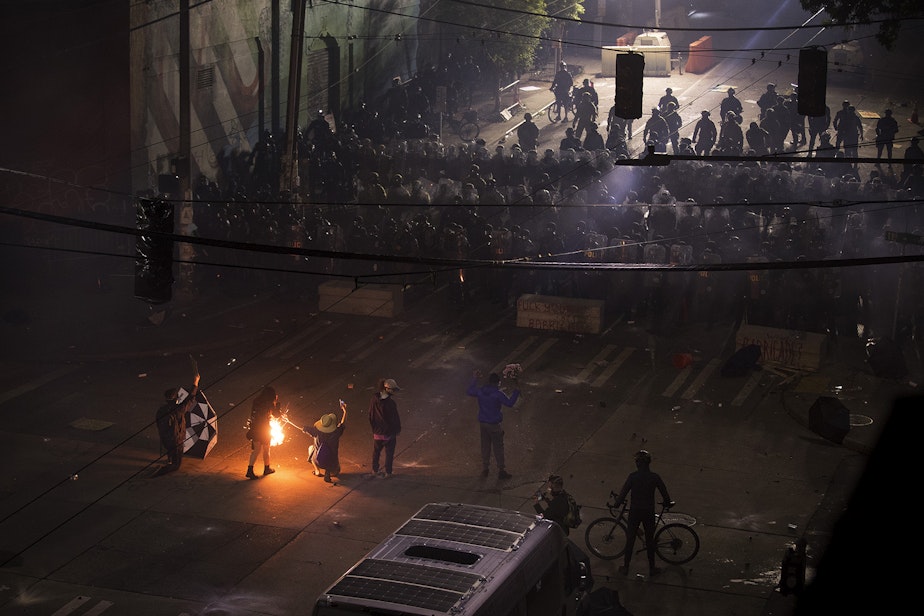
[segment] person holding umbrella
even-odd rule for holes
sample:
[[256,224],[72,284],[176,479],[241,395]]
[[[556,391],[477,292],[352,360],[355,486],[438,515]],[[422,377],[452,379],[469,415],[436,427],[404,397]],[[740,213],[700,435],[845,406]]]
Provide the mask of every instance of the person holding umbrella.
[[192,386],[187,394],[181,387],[173,387],[164,392],[166,402],[156,411],[156,423],[161,443],[165,450],[168,463],[160,468],[153,476],[160,476],[180,469],[183,453],[187,427],[186,417],[196,400],[199,389],[200,376],[196,368]]
[[322,476],[320,471],[323,470],[323,478],[325,482],[332,483],[334,478],[338,477],[340,472],[339,451],[339,441],[344,431],[347,412],[346,403],[340,399],[340,407],[343,413],[339,420],[334,412],[323,415],[316,423],[303,427],[305,433],[315,438],[316,445],[311,445],[309,449],[315,448],[308,455],[315,467],[313,474],[317,476]]

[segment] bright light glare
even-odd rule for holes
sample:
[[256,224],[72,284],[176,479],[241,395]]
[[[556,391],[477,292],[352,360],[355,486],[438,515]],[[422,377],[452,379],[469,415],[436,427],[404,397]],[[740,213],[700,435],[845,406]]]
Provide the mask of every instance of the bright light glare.
[[283,421],[275,417],[270,419],[271,437],[271,446],[277,446],[282,444],[285,438],[284,425]]

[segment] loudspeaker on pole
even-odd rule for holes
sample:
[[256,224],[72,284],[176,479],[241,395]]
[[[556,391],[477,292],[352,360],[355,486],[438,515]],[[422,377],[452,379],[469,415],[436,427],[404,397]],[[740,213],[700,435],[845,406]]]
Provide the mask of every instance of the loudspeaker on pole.
[[825,116],[825,108],[827,73],[827,52],[824,48],[816,47],[800,49],[799,60],[798,83],[798,94],[797,109],[799,114],[809,116]]
[[637,119],[642,117],[642,101],[644,70],[644,56],[639,53],[620,53],[616,57],[616,81],[615,104],[615,114],[619,117],[626,119]]

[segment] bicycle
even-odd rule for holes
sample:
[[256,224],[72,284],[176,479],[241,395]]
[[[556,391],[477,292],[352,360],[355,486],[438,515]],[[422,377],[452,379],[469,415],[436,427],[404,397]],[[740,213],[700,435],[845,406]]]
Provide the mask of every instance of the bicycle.
[[[673,503],[661,503],[662,509],[655,517],[656,530],[654,534],[655,552],[665,562],[678,565],[687,563],[697,555],[700,548],[700,538],[692,527],[692,523],[666,521],[665,516]],[[618,510],[615,501],[605,503],[609,511],[609,516],[596,519],[589,524],[585,532],[585,541],[588,548],[595,556],[605,560],[611,560],[621,557],[625,552],[628,538],[627,517],[628,508],[626,501]],[[645,552],[647,548],[642,524],[637,530],[642,546],[635,553]],[[611,496],[615,498],[616,494],[611,491]]]
[[457,119],[453,114],[443,114],[443,121],[444,125],[450,128],[462,141],[470,143],[476,140],[480,133],[480,128],[477,122],[477,110],[470,109],[461,113],[461,117]]
[[557,96],[555,101],[547,108],[547,115],[550,123],[554,123],[561,121],[567,123],[569,119],[568,116],[569,113],[574,114],[575,110],[573,97],[569,94],[564,100],[559,100]]

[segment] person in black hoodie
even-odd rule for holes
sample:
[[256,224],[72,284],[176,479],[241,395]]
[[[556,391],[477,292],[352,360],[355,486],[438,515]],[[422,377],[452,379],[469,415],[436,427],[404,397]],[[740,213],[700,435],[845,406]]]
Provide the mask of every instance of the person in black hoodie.
[[[549,476],[545,484],[536,495],[536,503],[534,503],[534,510],[545,518],[558,524],[562,529],[566,536],[570,533],[570,527],[565,523],[565,519],[569,512],[570,508],[568,500],[568,495],[563,486],[563,477],[554,474]],[[545,502],[545,507],[541,504]]]
[[[374,442],[372,457],[372,476],[390,478],[394,475],[393,470],[393,463],[397,437],[401,430],[401,423],[396,404],[393,398],[394,393],[400,390],[395,379],[379,379],[376,392],[370,401],[369,414],[369,421],[372,429]],[[384,471],[380,471],[380,459],[383,449],[385,453]]]

